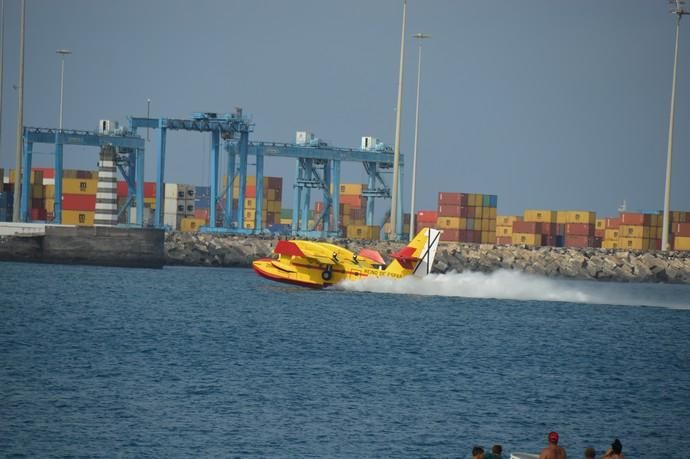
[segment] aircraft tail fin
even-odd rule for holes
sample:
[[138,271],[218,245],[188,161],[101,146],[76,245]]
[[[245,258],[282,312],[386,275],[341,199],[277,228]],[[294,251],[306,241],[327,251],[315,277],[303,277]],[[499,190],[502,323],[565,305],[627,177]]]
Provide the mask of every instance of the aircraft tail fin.
[[392,273],[403,275],[413,274],[419,277],[423,277],[430,273],[438,246],[441,232],[435,229],[429,228],[423,228],[408,245],[392,255],[394,260],[390,263],[386,270]]

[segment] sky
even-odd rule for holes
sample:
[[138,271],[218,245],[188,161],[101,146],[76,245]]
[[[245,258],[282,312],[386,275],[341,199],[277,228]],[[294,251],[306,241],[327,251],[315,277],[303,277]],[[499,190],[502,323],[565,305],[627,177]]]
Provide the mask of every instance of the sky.
[[[408,0],[401,147],[405,162],[404,209],[409,212],[412,155],[414,139],[418,44],[410,35],[421,31],[433,36],[423,42],[416,208],[435,209],[438,191],[498,194],[498,214],[520,214],[525,209],[595,210],[600,217],[614,215],[624,199],[629,210],[661,210],[663,206],[675,25],[666,0],[519,0]],[[358,147],[361,136],[372,135],[393,146],[403,0],[118,0],[27,0],[24,125],[38,127],[58,126],[60,62],[58,47],[72,50],[65,63],[64,128],[95,129],[100,118],[127,124],[127,116],[146,114],[147,99],[151,98],[151,116],[187,118],[199,111],[230,113],[240,106],[256,125],[250,140],[294,142],[296,130],[307,130],[335,146]],[[690,21],[687,17],[681,24],[671,209],[690,210]],[[14,167],[18,76],[19,0],[5,0],[4,72],[0,167]],[[167,142],[166,182],[209,184],[209,134],[171,132]],[[284,207],[290,207],[295,170],[294,159],[268,158],[264,173],[284,176]],[[99,153],[95,148],[65,147],[65,167],[95,169]],[[343,168],[341,182],[366,182],[363,166],[352,162]],[[146,178],[155,178],[156,131],[146,147]],[[51,145],[39,145],[35,166],[52,166]]]

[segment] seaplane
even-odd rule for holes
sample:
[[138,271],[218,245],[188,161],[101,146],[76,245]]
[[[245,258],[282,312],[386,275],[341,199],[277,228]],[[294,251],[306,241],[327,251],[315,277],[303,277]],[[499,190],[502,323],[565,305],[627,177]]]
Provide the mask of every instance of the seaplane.
[[356,254],[348,249],[329,243],[304,240],[279,240],[273,250],[274,257],[255,260],[252,265],[255,272],[265,278],[275,281],[289,283],[312,288],[323,288],[345,280],[359,280],[373,278],[382,278],[399,279],[411,275],[423,277],[430,273],[440,238],[441,231],[430,228],[423,228],[408,245],[391,255],[391,261],[387,264],[379,252],[372,249],[363,249]]

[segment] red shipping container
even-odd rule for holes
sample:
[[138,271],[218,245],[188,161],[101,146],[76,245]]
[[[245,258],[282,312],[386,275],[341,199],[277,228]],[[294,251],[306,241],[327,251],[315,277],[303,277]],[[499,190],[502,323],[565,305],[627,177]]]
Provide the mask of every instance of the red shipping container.
[[555,223],[542,223],[541,234],[548,236],[554,236],[558,234],[558,225]]
[[439,192],[438,197],[438,205],[467,205],[467,193],[443,192]]
[[144,185],[144,197],[147,198],[151,198],[156,197],[156,183],[154,182],[145,182]]
[[117,184],[117,196],[120,197],[125,197],[128,195],[127,192],[127,183],[124,181],[118,181]]
[[45,200],[42,198],[32,198],[31,201],[31,208],[44,208],[45,206]]
[[53,168],[32,168],[32,170],[37,171],[41,171],[43,174],[43,179],[47,178],[51,179],[55,177]]
[[365,199],[359,195],[340,195],[340,203],[349,205],[352,208],[359,208],[363,207],[366,203]]
[[448,229],[444,229],[442,233],[441,234],[440,239],[441,241],[456,242],[461,241],[461,230]]
[[96,195],[65,194],[63,193],[62,202],[62,210],[94,211],[96,202]]
[[209,209],[202,209],[196,208],[194,212],[194,217],[196,218],[203,219],[208,222],[209,218]]
[[575,247],[580,248],[593,247],[593,242],[594,238],[589,236],[583,235],[573,235],[567,234],[564,238],[564,247]]
[[672,225],[672,227],[671,232],[676,236],[686,237],[690,237],[690,223],[676,223]]
[[475,230],[473,232],[473,242],[477,243],[481,243],[482,242],[481,237],[481,231]]
[[435,223],[438,217],[438,213],[439,212],[435,211],[423,210],[425,211],[421,211],[417,212],[417,221],[419,222],[430,223]]
[[620,220],[621,224],[628,225],[636,225],[649,226],[651,221],[651,215],[649,214],[638,213],[628,212],[620,212]]
[[468,206],[467,208],[466,206],[466,217],[469,218],[475,218],[476,214],[476,208],[472,206],[473,207]]
[[457,205],[439,205],[438,212],[438,217],[461,217],[461,206]]
[[30,216],[31,220],[46,220],[47,214],[46,210],[42,208],[31,208],[30,211]]
[[595,237],[603,239],[605,236],[605,230],[603,229],[598,229],[596,230],[595,231]]
[[571,235],[576,236],[587,236],[591,237],[594,236],[595,225],[591,224],[581,223],[570,223],[566,224],[565,233],[566,237]]
[[534,222],[514,221],[513,224],[513,233],[530,234],[537,234],[541,233],[542,227],[542,223],[538,222]]
[[506,245],[511,245],[512,243],[512,237],[510,236],[497,236],[496,241],[497,244]]
[[606,218],[605,225],[605,229],[619,229],[621,223],[621,219],[619,218]]

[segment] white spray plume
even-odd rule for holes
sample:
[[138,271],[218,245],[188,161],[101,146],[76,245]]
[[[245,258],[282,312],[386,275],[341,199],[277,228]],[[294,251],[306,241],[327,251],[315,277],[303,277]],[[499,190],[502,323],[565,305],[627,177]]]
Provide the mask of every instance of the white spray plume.
[[[340,288],[351,291],[456,297],[572,302],[577,303],[606,304],[644,306],[658,306],[681,309],[690,309],[690,286],[684,286],[627,284],[623,283],[584,281],[574,281],[548,278],[514,271],[500,270],[489,274],[474,272],[438,274],[431,274],[422,279],[411,276],[398,280],[383,278],[373,278],[356,281],[345,281],[338,284]],[[660,295],[659,291],[664,288],[675,289],[680,295]]]

